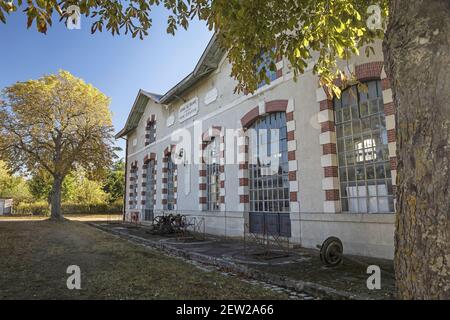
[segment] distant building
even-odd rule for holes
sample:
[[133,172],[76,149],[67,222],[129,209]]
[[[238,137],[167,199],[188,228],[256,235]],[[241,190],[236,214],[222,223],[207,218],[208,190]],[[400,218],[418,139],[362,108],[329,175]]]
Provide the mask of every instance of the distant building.
[[381,43],[375,43],[375,54],[368,58],[363,54],[354,58],[343,68],[354,72],[359,80],[367,85],[366,91],[355,85],[344,90],[341,99],[328,97],[309,66],[295,83],[287,59],[280,59],[276,63],[277,71],[268,72],[271,84],[262,83],[256,93],[247,95],[233,93],[237,82],[230,76],[231,66],[213,37],[192,73],[162,96],[140,90],[124,127],[115,137],[127,139],[127,170],[125,219],[148,222],[158,215],[176,212],[205,219],[206,233],[242,238],[245,232],[276,234],[290,238],[290,242],[313,248],[330,236],[337,236],[343,241],[345,253],[387,258],[392,258],[394,250],[394,202],[396,172],[395,113],[390,86],[384,71]]
[[13,204],[13,199],[1,199],[0,197],[0,216],[3,215],[8,215],[12,214]]

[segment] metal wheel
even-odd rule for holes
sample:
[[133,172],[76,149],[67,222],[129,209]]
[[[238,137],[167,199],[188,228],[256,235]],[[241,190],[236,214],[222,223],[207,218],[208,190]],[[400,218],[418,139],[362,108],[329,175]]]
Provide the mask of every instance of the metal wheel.
[[340,239],[336,237],[328,237],[323,243],[321,247],[320,254],[320,258],[323,263],[329,266],[334,266],[338,265],[342,263],[343,257],[343,245]]

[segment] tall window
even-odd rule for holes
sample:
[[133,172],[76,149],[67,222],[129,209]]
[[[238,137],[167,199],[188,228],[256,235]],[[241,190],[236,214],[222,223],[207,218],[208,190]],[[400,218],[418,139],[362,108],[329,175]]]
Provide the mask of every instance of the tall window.
[[[274,64],[274,63],[269,54],[263,54],[262,56],[263,62],[258,66],[257,71],[257,75],[264,68],[266,76],[270,81],[271,82],[277,79],[277,74],[276,70],[271,70],[271,65]],[[257,87],[258,89],[269,83],[264,80],[259,83]]]
[[153,212],[155,203],[154,196],[155,185],[156,181],[155,176],[155,162],[154,160],[150,160],[147,165],[146,174],[146,191],[145,214],[145,220],[149,221],[153,219]]
[[130,172],[130,176],[134,179],[130,180],[132,181],[132,184],[130,186],[130,196],[129,209],[137,209],[137,205],[138,185],[138,172],[137,168],[132,168]]
[[146,130],[145,141],[145,145],[151,144],[152,143],[156,141],[156,121],[150,121],[147,123]]
[[175,196],[174,198],[175,190],[175,184],[174,186],[175,177],[174,173],[176,168],[176,164],[173,162],[172,157],[170,154],[168,157],[168,161],[167,182],[167,187],[168,191],[167,196],[167,210],[174,210],[175,206],[174,207],[175,201]]
[[286,117],[284,112],[278,112],[267,115],[254,123],[250,131],[249,160],[249,197],[251,214],[250,219],[250,229],[256,232],[269,232],[283,235],[290,236],[290,223],[286,224],[283,220],[289,219],[289,197],[288,160]]
[[206,159],[207,181],[207,209],[212,211],[220,209],[220,184],[219,159],[220,152],[218,139],[214,137],[212,139],[205,149],[204,154]]
[[381,85],[381,81],[369,81],[362,87],[352,86],[343,92],[340,99],[334,98],[334,105],[337,135],[337,149],[338,155],[340,187],[342,210],[348,212],[374,213],[385,212],[394,212],[391,172],[389,158],[388,145]]

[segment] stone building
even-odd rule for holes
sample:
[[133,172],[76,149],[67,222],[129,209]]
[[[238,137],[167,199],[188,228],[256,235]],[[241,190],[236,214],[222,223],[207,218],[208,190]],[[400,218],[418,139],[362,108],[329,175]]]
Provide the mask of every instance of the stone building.
[[127,139],[126,155],[127,161],[125,219],[145,223],[151,221],[155,216],[175,212],[204,219],[206,233],[241,238],[245,232],[278,234],[301,246],[314,248],[330,236],[337,236],[343,241],[345,253],[392,259],[394,249],[394,203],[396,168],[395,113],[390,86],[383,68],[383,59],[380,42],[375,45],[375,54],[368,58],[363,54],[352,59],[346,68],[355,74],[359,81],[367,85],[366,90],[353,86],[345,89],[340,99],[330,98],[318,84],[318,79],[309,67],[295,82],[287,60],[281,59],[276,62],[277,71],[269,72],[270,84],[262,83],[254,94],[234,94],[236,82],[230,75],[231,65],[213,37],[192,73],[163,95],[139,91],[124,127],[115,137]]

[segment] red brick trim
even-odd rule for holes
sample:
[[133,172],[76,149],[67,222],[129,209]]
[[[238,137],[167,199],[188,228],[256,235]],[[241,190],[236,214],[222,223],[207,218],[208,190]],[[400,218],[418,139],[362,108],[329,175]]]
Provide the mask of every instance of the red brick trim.
[[156,155],[155,153],[151,153],[146,155],[145,156],[143,160],[144,165],[148,164],[151,161],[156,159]]
[[292,110],[291,112],[287,112],[286,115],[286,122],[293,121],[294,119],[294,113]]
[[[271,100],[273,101],[266,102],[265,105],[265,113],[286,112],[288,103],[288,100]],[[259,111],[259,107],[254,107],[241,118],[241,123],[243,128],[246,129],[252,125],[260,116]]]
[[[168,183],[168,168],[167,166],[169,161],[169,157],[171,157],[173,152],[175,151],[175,145],[169,145],[164,149],[163,154],[162,162],[163,164],[162,171],[162,175],[161,179],[163,185]],[[174,203],[174,208],[176,211],[177,197],[177,188],[175,185],[173,189],[174,196],[174,200],[173,205]],[[174,173],[173,178],[174,184],[177,180],[177,168],[175,165],[174,169]],[[162,199],[162,204],[164,209],[168,209],[166,207],[168,203],[168,199]],[[166,186],[165,188],[161,188],[161,193],[164,194],[168,194],[168,190]]]
[[371,80],[380,79],[383,66],[384,62],[380,61],[376,61],[378,62],[371,62],[362,64],[355,67],[355,74],[357,79],[362,82]]
[[[151,128],[151,126],[156,126],[156,117],[153,113],[147,120],[146,126],[145,129],[146,132],[145,137],[145,146],[149,145],[150,143],[150,137],[151,139],[149,132]],[[155,133],[155,137],[153,138],[156,138],[156,130]]]
[[[225,188],[225,180],[224,182],[225,169],[224,165],[221,163],[225,163],[225,153],[224,149],[225,143],[225,137],[223,129],[221,126],[212,126],[202,133],[202,141],[200,147],[201,154],[199,170],[199,199],[203,198],[207,199],[206,195],[206,191],[208,186],[204,178],[207,174],[205,159],[204,160],[203,152],[213,139],[213,138],[218,139],[219,145],[219,178],[220,188],[221,194],[225,194],[224,190]],[[200,210],[206,210],[207,208],[205,205],[208,201],[202,202],[199,201],[199,206]],[[221,206],[220,210],[225,210],[224,206]],[[226,203],[223,201],[218,201],[221,203]]]
[[321,133],[328,132],[335,132],[335,125],[333,121],[327,121],[320,123],[321,127]]
[[[288,162],[296,162],[296,153],[297,151],[296,144],[291,143],[296,141],[296,130],[293,108],[295,107],[289,104],[289,100],[274,100],[265,103],[264,113],[260,112],[259,106],[252,109],[240,119],[243,127],[244,131],[249,128],[256,121],[261,117],[271,113],[280,112],[284,112],[286,115],[286,123],[289,124],[290,131],[287,131],[288,149]],[[240,159],[239,166],[240,173],[239,176],[239,185],[240,189],[239,200],[239,204],[245,204],[244,206],[240,206],[241,210],[248,210],[249,196],[247,188],[249,184],[248,171],[248,154],[249,150],[248,141],[238,146],[239,155],[243,155],[244,160]],[[299,211],[298,200],[298,187],[294,186],[297,181],[297,170],[288,172],[289,185],[290,188],[290,211]],[[290,109],[288,113],[288,105]]]
[[156,121],[156,117],[153,113],[147,120],[147,124],[154,123]]
[[247,178],[239,178],[239,186],[248,186],[249,184],[249,179]]
[[396,112],[394,103],[392,102],[384,104],[384,110],[385,116],[391,115],[395,115]]
[[297,179],[297,172],[295,171],[289,171],[288,173],[288,177],[289,181],[296,181]]
[[259,116],[259,108],[257,107],[255,107],[252,109],[244,115],[241,119],[241,123],[243,127],[244,128],[248,128]]
[[397,158],[395,157],[391,157],[390,160],[390,164],[391,170],[397,170]]
[[[206,147],[213,137],[220,137],[221,131],[222,131],[222,127],[220,126],[212,126],[210,131],[210,129],[209,129],[202,133],[202,145],[204,145]],[[213,132],[210,132],[211,131]]]
[[288,151],[288,161],[296,160],[296,154],[295,152],[297,151]]
[[337,154],[336,149],[336,144],[334,143],[330,143],[322,145],[323,151],[323,155],[332,154]]
[[240,203],[249,203],[249,198],[248,194],[244,195],[239,195]]
[[166,159],[169,155],[170,155],[175,151],[176,145],[171,145],[167,147],[164,150],[163,154]]
[[295,140],[295,133],[294,131],[290,131],[288,132],[287,133],[287,141],[291,141]]
[[391,88],[389,80],[386,78],[382,79],[381,80],[381,84],[382,90],[386,90]]
[[336,166],[328,166],[323,168],[324,170],[324,176],[327,177],[338,177],[338,167]]
[[298,198],[297,200],[297,192],[290,192],[290,201],[293,202],[297,202]]
[[319,102],[320,107],[320,111],[327,110],[333,110],[333,104],[332,100],[323,100]]
[[265,112],[268,113],[282,112],[286,112],[288,103],[288,100],[274,100],[265,103]]
[[327,201],[339,201],[340,199],[339,194],[339,190],[335,189],[336,190],[325,190],[326,198]]
[[396,142],[396,130],[394,129],[390,129],[392,130],[387,130],[387,133],[388,143],[395,142]]
[[248,170],[248,163],[240,163],[239,166],[239,170]]

